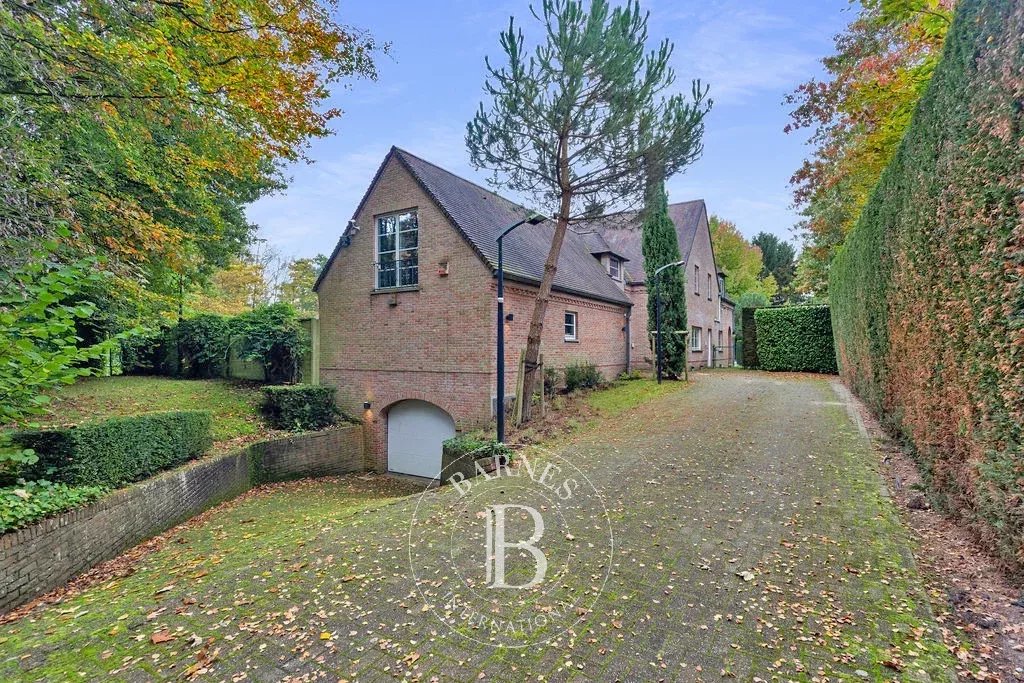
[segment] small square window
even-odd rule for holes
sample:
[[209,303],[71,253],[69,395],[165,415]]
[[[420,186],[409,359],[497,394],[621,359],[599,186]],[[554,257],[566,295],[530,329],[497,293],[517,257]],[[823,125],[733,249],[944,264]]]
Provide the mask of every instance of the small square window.
[[577,341],[578,337],[577,312],[566,311],[564,315],[564,337],[565,341]]

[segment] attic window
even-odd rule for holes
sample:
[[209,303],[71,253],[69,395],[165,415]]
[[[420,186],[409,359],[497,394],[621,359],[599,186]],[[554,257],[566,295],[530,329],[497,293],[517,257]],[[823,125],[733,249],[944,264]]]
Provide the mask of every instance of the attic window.
[[608,271],[613,280],[622,280],[622,271],[621,273],[622,261],[617,257],[613,256],[609,256],[608,265]]
[[418,282],[418,219],[416,211],[409,211],[376,217],[377,258],[376,267],[376,289],[417,286]]

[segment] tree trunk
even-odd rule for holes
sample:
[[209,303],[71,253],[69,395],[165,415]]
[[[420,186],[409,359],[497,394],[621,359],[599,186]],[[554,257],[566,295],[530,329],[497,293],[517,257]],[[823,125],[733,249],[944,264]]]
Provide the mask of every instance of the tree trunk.
[[556,221],[556,225],[537,296],[529,330],[525,355],[523,389],[523,422],[529,422],[532,412],[532,398],[537,382],[543,323],[557,269],[559,255],[567,228],[571,207],[571,191],[563,189],[561,197],[560,209]]

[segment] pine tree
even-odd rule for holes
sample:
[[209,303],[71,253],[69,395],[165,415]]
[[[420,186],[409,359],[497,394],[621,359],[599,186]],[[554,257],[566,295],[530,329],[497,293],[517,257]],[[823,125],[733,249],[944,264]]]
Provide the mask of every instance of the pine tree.
[[[512,20],[499,39],[508,64],[500,67],[488,60],[485,90],[493,100],[489,108],[482,106],[467,126],[466,140],[473,166],[494,171],[493,183],[532,198],[540,212],[553,216],[554,229],[529,328],[525,357],[524,395],[534,395],[543,324],[564,236],[570,224],[586,220],[588,211],[597,205],[617,209],[628,209],[643,202],[646,167],[654,160],[666,178],[680,171],[701,155],[705,116],[711,105],[706,88],[695,80],[690,99],[673,91],[674,73],[669,65],[673,45],[666,39],[648,50],[647,14],[635,0],[613,8],[607,0],[544,0],[531,13],[544,24],[541,43],[529,55],[521,32]],[[530,402],[524,405],[524,417],[529,418]]]
[[687,330],[687,321],[684,267],[669,267],[662,271],[655,282],[655,272],[664,265],[682,261],[675,227],[668,215],[666,191],[662,188],[653,193],[653,202],[646,210],[642,231],[642,245],[648,292],[648,330],[656,333],[655,325],[656,287],[661,303],[661,318],[663,371],[670,377],[678,377],[684,372],[687,350],[685,336],[674,332]]

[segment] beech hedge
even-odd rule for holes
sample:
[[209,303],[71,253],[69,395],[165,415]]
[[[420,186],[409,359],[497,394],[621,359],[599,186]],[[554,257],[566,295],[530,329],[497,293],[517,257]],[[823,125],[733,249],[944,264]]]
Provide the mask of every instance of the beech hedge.
[[773,308],[760,308],[753,311],[756,330],[756,348],[759,367],[771,371],[794,371],[836,374],[837,369],[831,320],[828,306],[792,306]]
[[841,376],[890,428],[911,445],[936,505],[960,513],[1003,558],[1024,567],[1024,308],[1024,93],[1024,3],[1007,0],[963,0],[959,5],[940,62],[900,146],[830,269],[830,294]]
[[15,443],[34,450],[38,461],[21,474],[24,480],[44,480],[76,486],[97,486],[114,488],[138,481],[164,470],[175,467],[201,455],[211,446],[211,417],[209,411],[177,411],[115,418],[77,426],[17,432],[11,437]]

